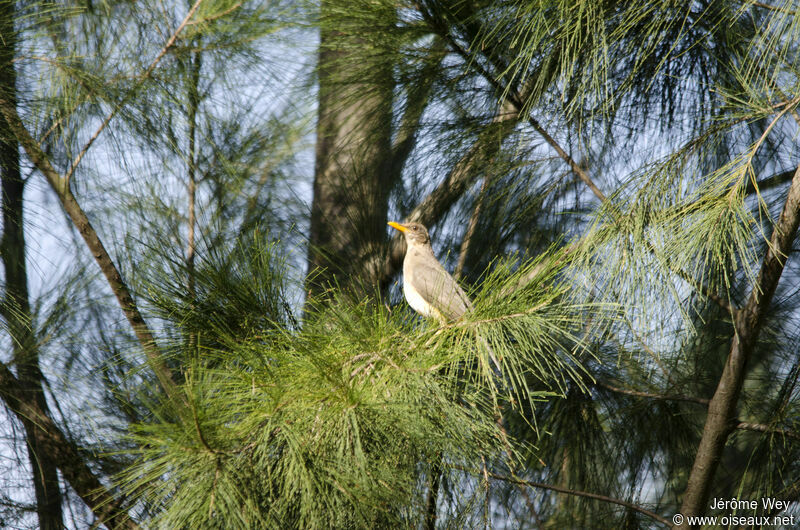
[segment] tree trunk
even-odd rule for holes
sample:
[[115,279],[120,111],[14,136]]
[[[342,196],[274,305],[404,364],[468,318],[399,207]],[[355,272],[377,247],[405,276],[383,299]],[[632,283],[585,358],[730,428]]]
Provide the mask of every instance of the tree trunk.
[[393,86],[391,60],[360,35],[364,32],[380,31],[393,16],[382,7],[368,6],[340,21],[329,2],[323,1],[321,5],[322,18],[327,22],[321,32],[319,59],[319,95],[314,190],[312,207],[308,259],[309,280],[307,286],[310,294],[320,294],[329,285],[335,283],[344,288],[355,288],[358,295],[370,292],[375,285],[387,232],[386,226],[391,178],[391,131]]
[[[19,146],[11,129],[5,119],[0,116],[0,175],[2,191],[3,233],[0,243],[0,253],[5,275],[5,291],[0,309],[11,337],[13,356],[22,389],[46,414],[50,415],[44,393],[43,382],[44,377],[39,367],[39,356],[30,306],[25,255],[25,243],[23,217],[23,201],[24,183],[21,176]],[[43,449],[36,435],[33,419],[21,416],[25,431],[28,455],[33,479],[39,527],[46,530],[63,528],[62,499],[56,465],[48,453]],[[16,35],[14,29],[15,3],[3,2],[0,9],[0,33],[3,37],[0,43],[0,95],[16,106],[16,72],[12,61],[16,52]]]
[[[796,170],[781,214],[773,229],[771,239],[758,276],[745,306],[734,313],[735,334],[731,341],[730,351],[717,387],[708,407],[708,414],[682,503],[680,513],[686,517],[703,515],[707,508],[713,482],[718,465],[729,436],[735,428],[736,411],[746,371],[746,364],[755,347],[766,312],[776,290],[800,222],[800,165]],[[690,528],[685,518],[680,524],[675,524],[673,528]]]

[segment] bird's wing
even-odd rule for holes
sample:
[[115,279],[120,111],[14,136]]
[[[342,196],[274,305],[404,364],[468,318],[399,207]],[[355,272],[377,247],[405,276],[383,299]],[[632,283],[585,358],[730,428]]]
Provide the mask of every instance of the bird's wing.
[[472,309],[472,305],[464,291],[438,261],[434,259],[418,259],[411,269],[412,276],[411,281],[414,288],[424,300],[450,321],[456,320],[468,311]]

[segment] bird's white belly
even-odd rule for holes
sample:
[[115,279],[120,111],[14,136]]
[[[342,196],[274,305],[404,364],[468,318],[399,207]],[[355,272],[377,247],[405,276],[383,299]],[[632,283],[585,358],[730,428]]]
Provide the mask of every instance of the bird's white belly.
[[404,281],[403,287],[404,295],[409,305],[418,313],[426,317],[430,317],[434,316],[431,305],[427,302],[424,299],[413,287],[408,281]]

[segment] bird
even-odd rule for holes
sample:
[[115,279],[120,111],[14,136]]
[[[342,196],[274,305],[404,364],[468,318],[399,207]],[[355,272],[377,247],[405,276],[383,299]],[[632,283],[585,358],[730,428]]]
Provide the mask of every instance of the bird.
[[[403,288],[405,299],[416,312],[427,318],[435,318],[443,325],[457,320],[473,309],[473,305],[464,291],[455,280],[444,268],[434,255],[428,231],[422,224],[414,222],[406,223],[389,222],[388,225],[403,233],[407,244],[407,248],[403,263]],[[478,340],[485,350],[497,369],[498,373],[502,372],[501,364],[484,336],[477,335]]]
[[403,290],[406,301],[418,313],[427,318],[435,318],[443,325],[457,320],[473,309],[472,304],[464,291],[455,280],[444,268],[434,255],[428,231],[422,224],[414,222],[406,223],[389,222],[388,225],[403,233],[407,246],[403,264]]

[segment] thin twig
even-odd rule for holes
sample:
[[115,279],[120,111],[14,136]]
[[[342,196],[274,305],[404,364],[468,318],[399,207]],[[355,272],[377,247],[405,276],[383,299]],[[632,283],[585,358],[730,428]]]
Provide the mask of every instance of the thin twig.
[[[525,480],[509,476],[502,475],[492,472],[488,472],[489,476],[496,480],[500,480],[505,482],[554,491],[570,495],[588,498],[622,506],[638,512],[666,526],[671,526],[670,522],[656,513],[633,503],[619,499],[584,491],[571,489],[534,481]],[[482,470],[474,470],[464,467],[456,465],[449,465],[454,469],[460,470],[471,474],[478,475],[482,474]]]
[[160,61],[174,44],[182,30],[186,27],[190,20],[201,4],[204,0],[196,0],[195,4],[192,6],[186,16],[156,57],[147,68],[140,76],[133,88],[129,91],[123,99],[108,115],[80,151],[73,161],[69,169],[64,176],[65,184],[69,186],[69,181],[88,150],[106,127],[142,84],[150,75]]
[[748,422],[739,422],[735,424],[737,429],[754,431],[778,435],[800,440],[800,433],[789,429],[786,429],[763,424]]
[[[474,60],[469,51],[463,48],[452,36],[449,31],[443,31],[443,36],[457,53],[466,61],[474,66],[486,80],[490,82],[501,94],[507,94],[507,99],[520,114],[524,109],[524,103],[516,89],[509,86],[503,86],[498,79],[489,72],[478,62]],[[575,174],[580,178],[601,202],[606,203],[608,198],[596,185],[588,174],[533,117],[528,116],[528,122],[570,167]]]
[[659,355],[654,352],[644,340],[636,331],[635,327],[631,321],[626,317],[625,319],[632,334],[644,350],[653,360],[658,366],[671,385],[675,385],[671,372],[666,367],[661,360]]
[[466,262],[466,258],[477,226],[482,206],[489,183],[489,176],[485,175],[469,222],[467,230],[462,241],[457,264],[453,275],[455,279],[459,280]]
[[792,16],[796,15],[796,11],[790,10],[782,7],[774,6],[758,1],[753,1],[750,3],[754,6],[759,7],[773,11],[780,12],[786,14],[792,15]]
[[[495,421],[500,431],[502,440],[504,444],[506,452],[506,462],[512,477],[519,480],[514,462],[513,452],[507,431],[503,422],[504,418],[502,412],[495,402]],[[534,503],[528,494],[527,490],[521,485],[517,484],[519,490],[524,499],[529,510],[540,525],[539,516]],[[484,471],[486,470],[484,462]]]
[[659,400],[670,401],[680,401],[698,404],[704,406],[708,406],[709,402],[708,399],[691,396],[680,395],[658,394],[617,387],[597,380],[596,386],[601,387],[616,393]]
[[800,95],[787,102],[787,103],[783,110],[775,116],[775,117],[769,124],[752,148],[750,153],[749,160],[752,160],[758,150],[778,121],[787,113],[793,111],[800,101]]
[[200,24],[216,20],[225,16],[231,13],[241,7],[243,3],[239,2],[226,9],[215,14],[199,20],[188,22],[186,25],[188,26]]

